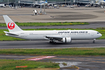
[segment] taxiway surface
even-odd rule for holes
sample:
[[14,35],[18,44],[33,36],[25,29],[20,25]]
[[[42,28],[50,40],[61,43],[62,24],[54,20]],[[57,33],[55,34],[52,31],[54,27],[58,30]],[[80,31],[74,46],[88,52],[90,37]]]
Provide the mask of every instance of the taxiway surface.
[[30,49],[46,49],[59,48],[71,48],[76,47],[80,48],[83,47],[88,48],[92,48],[99,47],[97,48],[104,47],[105,47],[105,40],[96,40],[96,44],[95,42],[94,44],[92,40],[72,40],[72,43],[64,44],[62,43],[50,44],[49,41],[0,41],[0,49],[14,49],[18,48],[19,50],[19,48]]
[[19,8],[16,10],[17,9],[7,8],[0,8],[0,22],[4,22],[2,15],[8,15],[13,20],[16,22],[92,22],[96,21],[97,22],[101,21],[105,21],[105,16],[104,18],[105,14],[104,9],[93,7],[87,7],[89,8],[83,7],[72,8],[66,7],[61,7],[58,9],[47,9],[45,10],[47,14],[45,15],[39,15],[33,16],[33,10],[35,9],[39,11],[40,11],[40,8],[26,8],[22,7],[24,8]]
[[[51,62],[51,61],[54,62],[59,63],[60,69],[58,70],[72,70],[67,67],[69,67],[73,65],[80,67],[79,68],[79,70],[105,70],[105,65],[104,67],[105,63],[105,56],[55,56],[52,58],[43,58],[46,57],[51,57],[49,56],[21,56],[17,55],[19,56],[15,55],[0,55],[0,59],[7,59],[22,60],[37,59],[41,59],[39,60],[32,60],[34,61],[38,61]],[[63,65],[63,63],[66,63],[68,65]],[[74,70],[76,69],[71,69]]]

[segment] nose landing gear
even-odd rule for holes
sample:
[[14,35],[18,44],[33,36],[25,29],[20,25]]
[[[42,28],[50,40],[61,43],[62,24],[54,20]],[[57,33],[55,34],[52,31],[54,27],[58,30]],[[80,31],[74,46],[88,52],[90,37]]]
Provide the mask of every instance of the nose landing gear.
[[95,43],[96,39],[93,39],[93,43]]

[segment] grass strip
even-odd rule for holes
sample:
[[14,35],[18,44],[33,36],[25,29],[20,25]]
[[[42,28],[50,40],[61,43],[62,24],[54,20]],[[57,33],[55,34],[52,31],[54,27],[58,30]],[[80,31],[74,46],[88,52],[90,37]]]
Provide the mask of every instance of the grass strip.
[[33,70],[59,70],[59,68],[38,68],[36,69],[30,69]]
[[[32,61],[18,60],[12,60],[0,59],[0,70],[29,70],[37,68],[59,68],[59,64],[50,62],[40,62]],[[28,66],[25,68],[16,68],[16,66]]]
[[[7,36],[5,34],[3,31],[9,31],[6,29],[0,29],[0,41],[23,41],[25,39],[21,39]],[[99,31],[102,35],[103,36],[97,39],[105,39],[105,28],[98,28],[96,29],[75,29],[76,30],[94,30]],[[75,30],[73,29],[67,28],[53,29],[55,28],[50,29],[44,28],[46,29],[41,28],[39,29],[24,29],[27,30]]]
[[[43,23],[39,22],[41,23],[36,22],[32,23],[31,22],[29,23],[20,23],[16,22],[17,25],[20,26],[57,26],[62,25],[60,26],[65,25],[89,25],[89,23],[85,22],[53,22]],[[1,28],[2,27],[6,26],[6,24],[4,23],[0,23]]]
[[105,48],[68,48],[64,49],[0,49],[0,54],[4,54],[9,55],[9,54],[18,55],[52,55],[50,56],[55,55],[65,55],[63,56],[68,55],[87,55],[91,56],[89,55],[93,56],[97,56],[97,55],[101,56],[105,56]]

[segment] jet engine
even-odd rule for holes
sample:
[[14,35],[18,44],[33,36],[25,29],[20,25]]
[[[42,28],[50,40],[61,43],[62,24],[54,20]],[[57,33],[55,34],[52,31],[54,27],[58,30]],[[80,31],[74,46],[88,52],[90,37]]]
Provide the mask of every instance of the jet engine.
[[62,42],[65,43],[70,43],[71,41],[71,37],[64,37],[66,38],[62,38]]

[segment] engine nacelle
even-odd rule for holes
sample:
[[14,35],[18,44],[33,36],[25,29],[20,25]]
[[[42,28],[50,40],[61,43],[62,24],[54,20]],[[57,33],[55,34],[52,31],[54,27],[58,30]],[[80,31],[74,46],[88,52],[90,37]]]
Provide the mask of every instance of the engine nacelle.
[[65,43],[70,43],[71,41],[71,37],[66,37],[62,39],[62,42]]

